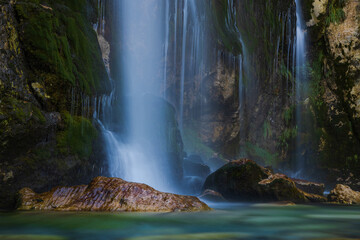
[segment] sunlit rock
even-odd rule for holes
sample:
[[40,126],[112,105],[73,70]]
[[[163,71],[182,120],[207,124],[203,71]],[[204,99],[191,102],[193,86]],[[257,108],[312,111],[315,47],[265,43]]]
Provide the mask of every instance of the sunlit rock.
[[360,70],[360,40],[359,36],[360,32],[359,24],[360,26],[360,21],[359,17],[360,13],[360,1],[347,1],[342,11],[344,12],[344,20],[340,23],[337,22],[331,23],[327,29],[326,36],[329,44],[329,48],[332,55],[333,55],[334,59],[338,59],[339,63],[348,65],[348,69],[346,75],[350,77],[355,79],[354,85],[351,90],[351,95],[354,99],[351,107],[356,108],[356,117],[360,117],[360,76],[359,78]]
[[354,191],[348,186],[340,184],[338,184],[330,193],[328,196],[328,201],[330,202],[334,202],[344,204],[360,204],[360,192]]
[[97,177],[88,185],[83,185],[71,187],[58,187],[53,189],[49,192],[38,194],[28,188],[24,188],[19,191],[19,205],[18,210],[42,210],[65,211],[105,211],[158,212],[189,211],[198,211],[211,210],[208,206],[195,197],[178,195],[174,194],[160,192],[144,184],[128,182],[118,178]]

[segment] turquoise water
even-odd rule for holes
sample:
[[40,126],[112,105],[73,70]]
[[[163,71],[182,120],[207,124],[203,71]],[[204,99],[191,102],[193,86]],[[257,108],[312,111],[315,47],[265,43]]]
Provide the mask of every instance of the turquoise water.
[[96,239],[126,239],[139,240],[148,239],[152,240],[159,239],[273,239],[360,239],[360,206],[282,206],[260,205],[215,205],[216,210],[210,212],[194,213],[168,213],[164,214],[124,213],[91,213],[15,212],[0,214],[0,239],[20,239],[29,240],[38,239],[42,240],[83,239],[89,240]]

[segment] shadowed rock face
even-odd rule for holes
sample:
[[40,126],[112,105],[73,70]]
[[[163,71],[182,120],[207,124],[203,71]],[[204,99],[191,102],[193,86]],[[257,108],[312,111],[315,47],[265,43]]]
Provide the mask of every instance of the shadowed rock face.
[[274,174],[269,170],[258,165],[254,161],[246,159],[242,159],[240,160],[232,161],[209,176],[204,185],[204,189],[210,189],[218,192],[223,195],[225,199],[229,200],[242,201],[269,202],[270,201],[291,201],[299,203],[312,202],[325,202],[326,200],[323,196],[307,193],[297,188],[293,180],[282,174]]
[[71,187],[57,187],[46,193],[37,194],[27,187],[19,191],[19,205],[18,210],[41,210],[64,211],[115,211],[148,212],[162,212],[185,211],[200,211],[211,210],[208,206],[195,197],[178,195],[174,194],[160,192],[144,184],[134,183],[128,182],[118,178],[97,177],[88,185],[83,185]]

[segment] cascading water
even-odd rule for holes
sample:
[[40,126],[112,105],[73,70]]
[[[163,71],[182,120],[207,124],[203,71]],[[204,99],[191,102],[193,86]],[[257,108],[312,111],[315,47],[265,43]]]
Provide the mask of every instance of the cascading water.
[[[207,44],[209,35],[208,19],[205,5],[207,1],[183,0],[170,1],[160,0],[124,0],[116,3],[116,15],[120,17],[117,22],[119,56],[120,79],[117,84],[119,89],[111,101],[113,106],[103,106],[102,111],[109,113],[101,121],[109,162],[109,169],[111,176],[124,178],[129,181],[142,182],[164,191],[179,191],[174,185],[175,179],[181,179],[182,172],[182,148],[179,144],[176,122],[172,117],[172,107],[166,101],[173,103],[177,111],[177,119],[181,129],[186,118],[189,114],[185,114],[186,84],[196,84],[194,79],[203,80],[205,71],[209,72],[215,61],[209,64],[208,51],[217,51],[215,47]],[[122,122],[112,120],[119,113],[123,115]],[[116,125],[124,125],[120,131]],[[113,108],[106,111],[105,108]]]
[[296,139],[296,154],[295,173],[296,177],[301,177],[305,162],[304,155],[304,151],[305,151],[301,137],[302,133],[306,131],[305,126],[305,120],[302,113],[307,101],[308,87],[308,79],[306,65],[307,60],[306,57],[307,46],[306,45],[306,38],[305,23],[303,17],[301,6],[301,0],[296,0],[296,15],[297,19],[296,24],[296,34],[295,57],[295,73],[296,83],[295,87],[296,113],[296,121],[298,132]]
[[[120,46],[119,55],[119,62],[121,89],[117,94],[122,96],[113,105],[107,107],[113,109],[112,113],[101,121],[105,121],[117,114],[123,115],[121,122],[110,120],[107,124],[103,124],[103,134],[106,145],[109,163],[109,171],[112,177],[119,177],[129,181],[145,183],[163,191],[174,191],[173,185],[169,179],[173,178],[174,173],[170,168],[171,163],[168,156],[169,146],[165,135],[174,132],[168,116],[171,109],[161,98],[162,94],[162,88],[166,83],[166,58],[168,50],[168,44],[163,38],[168,39],[168,26],[163,27],[167,19],[163,18],[168,15],[169,5],[163,1],[153,0],[123,0],[116,4],[116,14],[119,18],[117,22],[118,42]],[[115,125],[124,125],[122,131]]]
[[[174,176],[179,180],[184,180],[182,173],[182,146],[175,144],[178,138],[176,119],[179,124],[185,144],[185,151],[190,154],[202,154],[202,149],[190,148],[202,144],[200,136],[214,130],[217,121],[224,121],[219,114],[221,106],[211,94],[219,90],[222,79],[239,87],[237,97],[222,100],[222,104],[233,104],[236,110],[227,112],[225,117],[240,118],[240,132],[241,144],[246,144],[249,124],[246,109],[256,101],[256,88],[260,82],[254,76],[255,67],[252,52],[247,50],[237,25],[239,17],[236,8],[241,6],[239,2],[228,0],[227,5],[227,16],[225,24],[232,35],[238,37],[237,51],[228,51],[213,34],[217,31],[212,24],[216,21],[209,8],[216,7],[215,3],[205,0],[178,0],[174,1],[158,0],[121,0],[114,5],[114,15],[119,18],[115,26],[117,32],[115,41],[119,50],[111,53],[117,56],[116,67],[119,74],[115,89],[110,99],[103,97],[100,111],[104,116],[100,117],[109,161],[110,176],[125,178],[125,180],[146,183],[160,190],[180,192],[175,183]],[[285,36],[289,31],[285,30],[285,22],[282,31],[276,39],[273,67],[276,73],[279,69],[278,53],[281,46],[285,46]],[[211,168],[214,171],[219,166],[216,162]],[[213,152],[206,153],[206,157],[211,159]],[[287,67],[293,62],[288,59],[286,65]],[[278,18],[289,19],[285,15]],[[196,180],[199,187],[202,181]],[[227,95],[231,96],[230,92],[223,92]],[[176,108],[177,115],[172,114]],[[175,106],[174,110],[168,102]]]

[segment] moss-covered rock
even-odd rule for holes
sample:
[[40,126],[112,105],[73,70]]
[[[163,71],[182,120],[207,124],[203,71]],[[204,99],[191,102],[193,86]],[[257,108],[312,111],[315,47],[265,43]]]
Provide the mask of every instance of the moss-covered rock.
[[14,208],[14,195],[21,187],[31,187],[39,191],[45,191],[56,185],[69,185],[86,183],[94,176],[106,173],[103,163],[103,149],[101,149],[101,136],[97,131],[91,119],[93,108],[91,99],[97,95],[106,93],[109,89],[110,85],[95,32],[91,25],[96,21],[97,9],[96,1],[81,0],[77,1],[67,0],[44,1],[32,0],[0,1],[1,18],[0,35],[0,150],[0,208]]
[[30,82],[41,84],[50,97],[47,101],[51,103],[49,107],[64,108],[70,104],[69,88],[75,88],[89,95],[96,93],[104,93],[110,87],[104,65],[102,61],[101,54],[95,31],[92,28],[90,21],[87,17],[87,1],[52,1],[37,1],[19,1],[15,4],[16,16],[19,22],[20,41],[23,47],[26,58],[30,68]]

